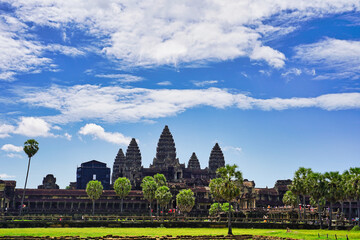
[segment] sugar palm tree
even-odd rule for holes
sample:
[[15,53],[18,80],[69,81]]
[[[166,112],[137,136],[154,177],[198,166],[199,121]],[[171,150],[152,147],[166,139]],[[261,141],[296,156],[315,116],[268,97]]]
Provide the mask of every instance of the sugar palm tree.
[[[349,173],[350,171],[350,175],[348,183],[348,187],[350,198],[356,199],[357,201],[357,216],[360,217],[360,168],[350,168]],[[360,221],[358,221],[359,227],[360,225]]]
[[328,227],[330,231],[332,227],[332,220],[333,204],[337,202],[341,197],[341,175],[337,172],[325,172],[324,176],[327,182],[328,187],[327,190],[325,197],[330,204],[329,211],[329,222],[330,220]]
[[[155,193],[157,189],[157,184],[154,179],[154,178],[150,176],[146,176],[142,181],[141,185],[143,193],[144,198],[149,201],[149,205],[150,217],[152,217],[152,202],[154,201],[155,197]],[[151,219],[152,221],[152,218]]]
[[[303,219],[305,219],[305,205],[306,195],[307,195],[309,191],[308,184],[308,175],[313,171],[309,168],[300,167],[296,172],[295,171],[294,177],[290,190],[295,194],[302,197],[303,205]],[[300,208],[299,210],[299,215],[301,219],[301,217]]]
[[92,201],[92,215],[94,215],[95,211],[95,200],[99,199],[102,194],[103,190],[103,187],[100,181],[94,180],[88,182],[86,187],[86,191],[89,197]]
[[240,195],[243,179],[241,171],[236,171],[237,165],[230,165],[228,164],[224,167],[217,169],[216,173],[220,176],[221,180],[220,195],[222,199],[229,203],[228,220],[228,234],[232,236],[231,217],[231,203],[234,199]]
[[314,201],[318,208],[319,221],[320,225],[320,229],[322,229],[322,216],[321,216],[324,199],[328,190],[328,185],[323,174],[319,173],[314,173],[314,172],[309,174],[308,178],[309,190],[309,194]]
[[24,144],[24,148],[23,149],[26,154],[27,154],[29,161],[28,159],[28,164],[26,176],[23,192],[20,209],[20,211],[19,215],[23,214],[22,213],[24,201],[25,193],[29,172],[30,165],[31,161],[31,158],[36,154],[39,149],[38,145],[39,145],[37,141],[33,139],[28,139]]

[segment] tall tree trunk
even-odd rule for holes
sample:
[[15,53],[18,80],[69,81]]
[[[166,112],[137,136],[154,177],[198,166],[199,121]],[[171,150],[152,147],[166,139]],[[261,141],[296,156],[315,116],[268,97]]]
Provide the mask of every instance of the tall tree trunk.
[[343,220],[344,214],[344,201],[341,201],[341,220]]
[[229,200],[229,204],[228,217],[228,235],[232,235],[231,219],[231,203]]
[[[299,221],[300,219],[301,221],[301,204],[298,205]],[[300,203],[300,198],[298,195],[298,203]]]
[[357,207],[358,215],[357,213],[358,221],[358,226],[360,226],[360,200],[358,197],[357,203]]
[[152,203],[150,200],[149,205],[149,209],[151,220],[151,222],[153,222],[152,213]]
[[123,198],[121,198],[121,201],[120,206],[121,204],[120,208],[121,214],[123,211]]
[[24,202],[25,192],[27,184],[28,177],[30,165],[31,157],[29,157],[27,172],[26,177],[25,183],[24,187],[23,192],[21,203],[19,215],[21,216],[22,214],[23,206]]
[[319,201],[317,202],[318,204],[318,211],[319,219],[320,229],[322,229],[322,216],[321,212],[322,214],[321,207]]
[[306,217],[306,206],[305,199],[305,195],[303,195],[303,218],[305,222],[306,218],[305,220]]
[[352,202],[350,199],[349,204],[349,223],[351,223],[352,215]]
[[330,201],[329,215],[329,219],[328,230],[331,230],[332,228],[332,207],[333,203],[331,202]]
[[95,200],[92,200],[92,204],[93,202],[92,206],[93,210],[92,208],[92,214],[94,217],[95,211]]

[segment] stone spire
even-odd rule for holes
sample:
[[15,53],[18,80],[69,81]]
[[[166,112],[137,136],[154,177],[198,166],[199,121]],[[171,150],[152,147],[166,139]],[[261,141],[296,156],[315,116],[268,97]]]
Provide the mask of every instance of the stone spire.
[[120,173],[120,168],[123,167],[126,161],[126,159],[122,149],[120,148],[115,159],[113,166],[112,182],[113,184],[118,177],[122,177]]
[[193,152],[191,157],[188,163],[188,168],[191,169],[200,169],[200,164],[198,159],[195,153],[196,152]]
[[209,168],[211,172],[216,172],[217,169],[225,166],[225,162],[223,152],[217,142],[214,147],[212,149],[209,159]]
[[157,148],[156,159],[161,162],[168,158],[172,160],[175,159],[176,159],[176,150],[175,145],[172,134],[171,133],[169,130],[168,126],[166,125],[164,128],[162,133],[158,142]]
[[141,168],[141,155],[140,150],[136,141],[133,137],[127,149],[126,154],[126,163],[127,167],[137,168]]

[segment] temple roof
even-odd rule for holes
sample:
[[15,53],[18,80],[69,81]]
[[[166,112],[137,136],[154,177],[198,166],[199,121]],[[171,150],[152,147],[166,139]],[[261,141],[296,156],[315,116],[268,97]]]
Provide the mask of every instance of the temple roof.
[[126,159],[127,163],[134,167],[140,168],[141,166],[141,155],[140,150],[136,141],[133,137],[127,149],[126,154]]
[[195,153],[196,152],[193,152],[191,158],[189,160],[188,164],[188,168],[193,169],[199,169],[201,168],[200,165],[199,161]]
[[211,152],[209,159],[209,169],[214,172],[219,168],[225,166],[225,162],[223,153],[218,143],[216,143]]
[[157,160],[162,161],[163,161],[167,158],[174,159],[176,159],[176,152],[175,143],[172,135],[167,125],[164,128],[162,133],[159,139],[157,147],[157,151],[156,156]]
[[126,162],[126,158],[124,154],[122,149],[120,148],[115,159],[114,165],[117,164],[124,164]]
[[101,162],[96,160],[90,160],[92,161],[85,162],[81,164],[81,167],[84,168],[106,168],[106,163]]

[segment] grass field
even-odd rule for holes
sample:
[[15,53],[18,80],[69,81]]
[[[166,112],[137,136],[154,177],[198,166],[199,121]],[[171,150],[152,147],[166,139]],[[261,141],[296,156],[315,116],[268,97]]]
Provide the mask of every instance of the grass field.
[[[124,236],[159,236],[170,235],[174,236],[181,235],[227,235],[227,229],[223,228],[103,228],[98,228],[8,228],[10,229],[0,228],[0,236],[70,236],[93,237],[109,235]],[[243,229],[233,228],[233,234],[238,235],[245,234],[269,236],[285,237],[298,239],[335,239],[335,233],[338,239],[346,239],[346,234],[350,240],[355,239],[360,239],[360,232],[344,231],[312,230],[291,230],[290,232],[286,232],[286,230],[274,229]],[[320,233],[320,238],[318,236]]]

